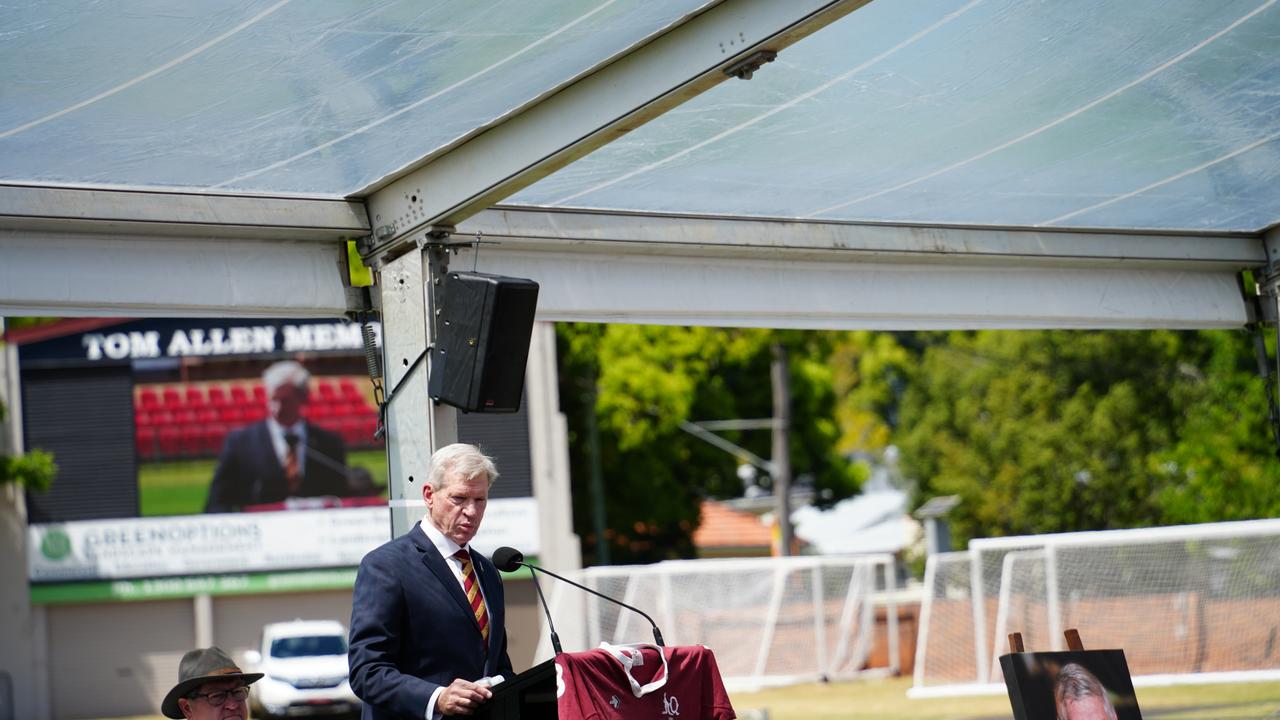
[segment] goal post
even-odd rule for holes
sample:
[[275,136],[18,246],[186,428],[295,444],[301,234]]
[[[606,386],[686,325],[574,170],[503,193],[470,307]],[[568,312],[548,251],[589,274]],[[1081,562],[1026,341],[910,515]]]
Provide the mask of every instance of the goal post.
[[[640,608],[659,621],[667,645],[705,644],[713,649],[727,688],[748,689],[807,681],[848,679],[871,674],[893,674],[900,670],[895,559],[889,554],[854,556],[812,556],[769,558],[678,560],[642,566],[592,567],[571,576],[575,581]],[[585,650],[606,642],[613,644],[647,642],[651,639],[646,621],[634,613],[604,601],[587,601],[580,590],[561,583],[543,583],[565,650]],[[544,638],[535,656],[538,660],[551,656],[549,644]],[[559,626],[573,622],[571,631]]]
[[[997,658],[1006,652],[1008,633],[1021,632],[1029,650],[1060,650],[1063,629],[1077,628],[1090,648],[1123,648],[1137,685],[1280,679],[1280,519],[971,540],[968,551],[929,558],[915,676],[911,696],[920,697],[983,691],[1003,692]],[[970,639],[953,629],[941,633],[938,614],[963,595],[968,599]],[[960,565],[970,578],[967,593],[960,593],[954,583]],[[957,678],[965,656],[980,658],[976,666],[968,665],[967,677]],[[962,616],[952,610],[948,622],[959,622]]]

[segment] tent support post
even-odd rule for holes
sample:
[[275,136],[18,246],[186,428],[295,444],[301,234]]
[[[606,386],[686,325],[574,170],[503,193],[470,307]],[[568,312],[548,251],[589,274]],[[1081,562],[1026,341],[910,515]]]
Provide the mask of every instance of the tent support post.
[[[421,490],[427,481],[430,455],[438,448],[457,441],[457,421],[455,408],[432,402],[428,395],[428,380],[431,363],[429,350],[436,337],[434,318],[441,299],[440,292],[448,267],[449,251],[443,245],[421,243],[418,248],[383,265],[378,272],[382,320],[384,364],[388,395],[386,414],[388,474],[392,538],[408,532],[425,511]],[[426,359],[418,360],[425,353]]]

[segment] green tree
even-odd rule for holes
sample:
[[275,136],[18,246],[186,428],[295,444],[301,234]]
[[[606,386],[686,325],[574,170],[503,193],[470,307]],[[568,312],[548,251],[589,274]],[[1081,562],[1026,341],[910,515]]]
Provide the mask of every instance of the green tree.
[[[33,450],[19,456],[11,456],[0,452],[0,484],[15,483],[35,492],[42,492],[48,489],[56,476],[57,468],[52,455],[42,450]],[[57,318],[0,318],[0,331],[5,327],[26,327],[53,322]],[[4,403],[0,401],[0,427],[8,421],[8,412]]]
[[904,470],[917,481],[918,502],[932,495],[957,494],[963,501],[951,516],[958,541],[983,536],[1087,530],[1269,516],[1280,509],[1274,448],[1265,421],[1265,395],[1254,372],[1249,340],[1243,333],[1150,331],[980,331],[931,334],[925,337],[902,399],[900,422],[893,436],[901,447]]
[[916,335],[906,333],[894,334],[865,331],[842,333],[835,340],[830,359],[833,387],[837,400],[836,417],[841,429],[839,449],[847,453],[878,453],[891,443],[894,429],[897,425],[899,408],[912,367],[918,359]]
[[1280,464],[1277,460],[1277,441],[1268,428],[1267,389],[1258,374],[1250,339],[1244,333],[1203,333],[1205,352],[1200,365],[1183,367],[1193,381],[1182,384],[1183,426],[1176,444],[1156,458],[1156,471],[1164,477],[1159,499],[1167,523],[1190,523],[1280,517]]
[[[698,524],[700,501],[706,497],[736,497],[742,493],[736,458],[680,430],[681,421],[769,417],[772,412],[769,344],[782,341],[791,353],[793,431],[791,453],[794,476],[810,478],[820,496],[829,503],[856,492],[864,472],[841,457],[836,447],[840,434],[829,357],[833,347],[829,337],[818,333],[712,328],[620,325],[558,324],[562,408],[569,418],[575,525],[583,541],[584,558],[588,564],[597,562],[592,517],[587,413],[594,410],[599,431],[610,561],[621,564],[693,556],[692,535]],[[728,439],[762,457],[770,455],[770,438],[766,432],[726,433]]]

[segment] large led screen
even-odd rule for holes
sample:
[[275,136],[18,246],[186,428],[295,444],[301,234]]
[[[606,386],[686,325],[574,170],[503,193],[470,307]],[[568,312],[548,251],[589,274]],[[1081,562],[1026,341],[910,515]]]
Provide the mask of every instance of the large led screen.
[[[187,320],[67,321],[19,337],[26,446],[52,451],[61,471],[49,494],[30,497],[29,569],[32,583],[157,577],[356,566],[363,554],[388,538],[386,451],[378,432],[378,397],[369,376],[361,327],[344,321]],[[527,446],[520,441],[524,417],[493,418],[497,423],[470,422],[470,441],[497,447],[500,468],[509,469],[495,486],[479,548],[509,544],[536,549],[536,508],[529,490]],[[373,353],[380,353],[380,328],[372,325]]]

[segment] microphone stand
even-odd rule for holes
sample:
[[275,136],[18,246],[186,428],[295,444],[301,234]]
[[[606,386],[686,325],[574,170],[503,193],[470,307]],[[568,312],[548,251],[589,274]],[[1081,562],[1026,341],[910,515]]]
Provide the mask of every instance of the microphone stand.
[[650,623],[655,643],[660,647],[665,647],[662,635],[656,623],[647,613],[637,608],[550,571],[540,567],[536,567],[519,559],[518,564],[529,568],[531,572],[536,571],[544,573],[576,587],[584,591],[614,603],[637,613],[643,617]]
[[550,637],[554,652],[557,656],[563,652],[560,640],[556,631],[549,611],[549,607],[541,589],[537,576],[531,565],[525,565],[530,569],[530,574],[541,602],[548,624],[550,631]]

